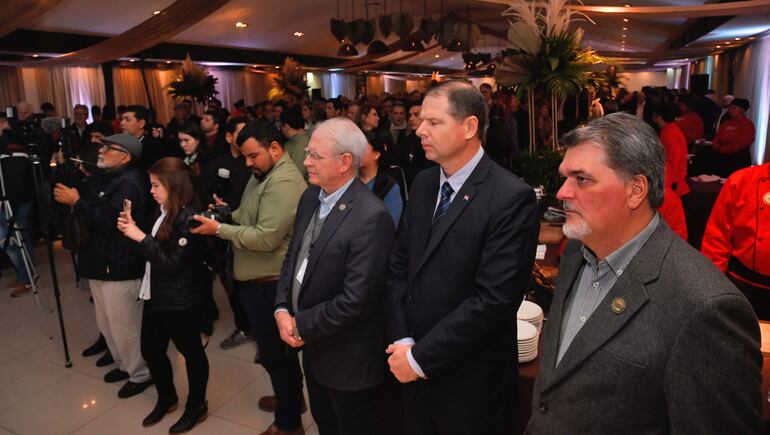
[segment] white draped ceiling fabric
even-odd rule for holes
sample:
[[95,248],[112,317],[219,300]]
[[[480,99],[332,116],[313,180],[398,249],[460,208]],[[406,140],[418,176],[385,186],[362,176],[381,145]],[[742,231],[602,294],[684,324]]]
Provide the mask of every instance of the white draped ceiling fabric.
[[770,160],[768,153],[768,138],[770,134],[770,68],[770,33],[768,33],[753,42],[746,50],[739,54],[737,61],[737,71],[734,96],[748,99],[750,103],[750,110],[745,114],[754,123],[756,130],[756,137],[753,147],[753,161],[758,164]]

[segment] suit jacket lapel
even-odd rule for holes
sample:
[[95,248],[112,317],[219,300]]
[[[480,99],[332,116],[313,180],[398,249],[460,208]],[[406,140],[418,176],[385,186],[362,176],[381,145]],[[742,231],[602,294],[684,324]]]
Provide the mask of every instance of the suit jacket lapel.
[[427,182],[425,198],[421,201],[412,200],[407,207],[419,207],[419,211],[416,214],[416,219],[414,233],[414,250],[411,252],[416,252],[418,255],[410,255],[410,279],[414,278],[422,259],[422,255],[428,243],[428,239],[430,235],[432,219],[439,189],[440,171],[440,166],[426,170],[433,171]]
[[[574,339],[565,353],[560,363],[555,369],[549,370],[554,375],[545,381],[544,389],[548,389],[575,370],[589,357],[621,330],[646,303],[649,297],[644,285],[658,278],[663,260],[671,243],[673,233],[662,219],[657,228],[629,265]],[[610,308],[615,298],[623,298],[626,308],[617,314]],[[552,348],[550,354],[554,359],[548,364],[555,364],[556,348]],[[552,325],[559,329],[555,335],[559,337],[560,325]],[[560,312],[558,317],[553,318],[562,320],[563,312]],[[563,298],[559,309],[563,309]]]
[[311,255],[303,281],[303,288],[309,279],[312,274],[314,269],[323,250],[342,222],[352,208],[355,197],[360,188],[367,188],[356,178],[335,205],[327,217],[325,222],[318,237],[314,243]]
[[[293,233],[291,248],[294,261],[296,262],[298,253],[302,243],[302,238],[318,208],[320,201],[316,192],[314,199],[306,206],[301,210],[298,210],[297,217]],[[294,271],[296,264],[291,264],[291,271]],[[312,186],[307,189],[312,189]]]
[[[422,256],[416,272],[417,273],[422,267],[468,204],[473,200],[477,191],[477,186],[483,183],[493,162],[485,153],[477,166],[458,192],[453,199],[446,214],[441,219],[431,230],[429,222],[427,232],[432,232],[429,237],[428,244]],[[433,213],[430,213],[429,221],[432,221]]]
[[550,323],[547,322],[545,326],[548,330],[548,334],[543,334],[544,339],[541,344],[541,354],[542,356],[541,365],[548,367],[550,370],[541,370],[541,376],[554,373],[552,369],[556,366],[556,360],[560,338],[561,324],[556,319],[562,320],[563,316],[564,303],[573,286],[575,281],[584,262],[579,242],[570,242],[560,262],[560,270],[557,277],[556,290],[548,316],[549,319],[555,319]]

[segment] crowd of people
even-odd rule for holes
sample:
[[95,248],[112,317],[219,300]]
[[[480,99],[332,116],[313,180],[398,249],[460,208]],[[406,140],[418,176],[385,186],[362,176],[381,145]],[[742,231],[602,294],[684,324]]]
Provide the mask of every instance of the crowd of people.
[[[158,402],[141,424],[156,425],[179,404],[167,348],[171,341],[185,358],[189,391],[182,417],[168,430],[172,433],[188,432],[207,416],[208,361],[205,350],[220,312],[214,301],[214,279],[220,280],[233,314],[232,333],[219,344],[225,350],[256,341],[255,363],[264,365],[274,391],[254,405],[276,417],[264,434],[302,434],[303,384],[307,386],[311,412],[321,434],[384,434],[382,408],[383,384],[394,379],[401,383],[404,432],[410,434],[495,434],[509,429],[516,400],[516,311],[528,288],[539,232],[538,204],[533,189],[511,171],[529,139],[527,110],[535,110],[536,144],[549,148],[553,133],[550,107],[543,101],[528,109],[510,92],[448,80],[420,92],[324,99],[300,94],[250,106],[238,100],[229,112],[214,99],[198,118],[189,99],[175,104],[173,118],[165,127],[154,122],[152,112],[141,105],[118,106],[113,122],[97,109],[76,105],[73,125],[54,132],[49,143],[68,144],[50,152],[62,167],[74,161],[78,176],[53,177],[53,199],[69,211],[65,230],[80,229],[73,246],[79,275],[89,284],[100,338],[82,354],[101,355],[96,366],[116,365],[103,377],[106,382],[126,381],[117,396],[128,399],[155,384]],[[699,98],[660,88],[646,88],[642,93],[621,92],[611,99],[590,98],[589,122],[562,136],[565,152],[559,171],[565,180],[557,195],[567,215],[564,233],[570,241],[564,250],[554,302],[542,336],[541,367],[533,398],[529,432],[623,432],[688,431],[756,433],[761,425],[759,333],[756,318],[770,319],[770,273],[763,258],[770,258],[770,164],[738,170],[745,160],[735,164],[710,217],[701,255],[687,244],[687,226],[680,196],[687,195],[688,153],[702,140],[710,140],[712,154],[745,156],[754,136],[746,100],[727,96],[721,109],[710,94]],[[19,264],[20,247],[12,243],[7,251],[18,272],[11,296],[24,295],[32,279]],[[27,220],[33,198],[12,197],[16,222]],[[29,103],[19,103],[16,124],[35,116]],[[54,107],[46,104],[44,118],[56,117]],[[3,134],[5,146],[19,146]],[[0,116],[0,128],[13,127]]]

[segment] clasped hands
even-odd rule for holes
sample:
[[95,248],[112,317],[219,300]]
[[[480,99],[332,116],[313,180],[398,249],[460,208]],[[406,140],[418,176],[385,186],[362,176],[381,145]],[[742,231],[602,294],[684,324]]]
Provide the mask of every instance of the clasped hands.
[[403,383],[407,383],[415,381],[419,379],[419,375],[412,369],[408,359],[407,353],[414,344],[398,344],[394,343],[387,346],[386,353],[390,355],[388,359],[390,370],[399,382]]
[[296,348],[304,346],[305,342],[300,338],[295,337],[296,323],[296,318],[286,311],[279,311],[274,315],[281,339],[290,346]]

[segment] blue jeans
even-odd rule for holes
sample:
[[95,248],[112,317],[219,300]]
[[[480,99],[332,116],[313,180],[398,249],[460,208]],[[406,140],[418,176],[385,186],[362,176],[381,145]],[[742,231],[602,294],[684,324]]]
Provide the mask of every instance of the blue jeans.
[[[26,269],[23,257],[22,251],[16,242],[13,232],[8,227],[8,221],[4,210],[0,210],[0,246],[4,247],[7,254],[16,269],[17,281],[21,283],[29,284],[31,281]],[[18,206],[15,211],[16,227],[22,229],[21,234],[24,245],[30,257],[28,261],[34,263],[34,247],[30,238],[28,228],[29,218],[32,202],[28,202]],[[9,233],[12,238],[5,247],[7,237],[9,237]]]

